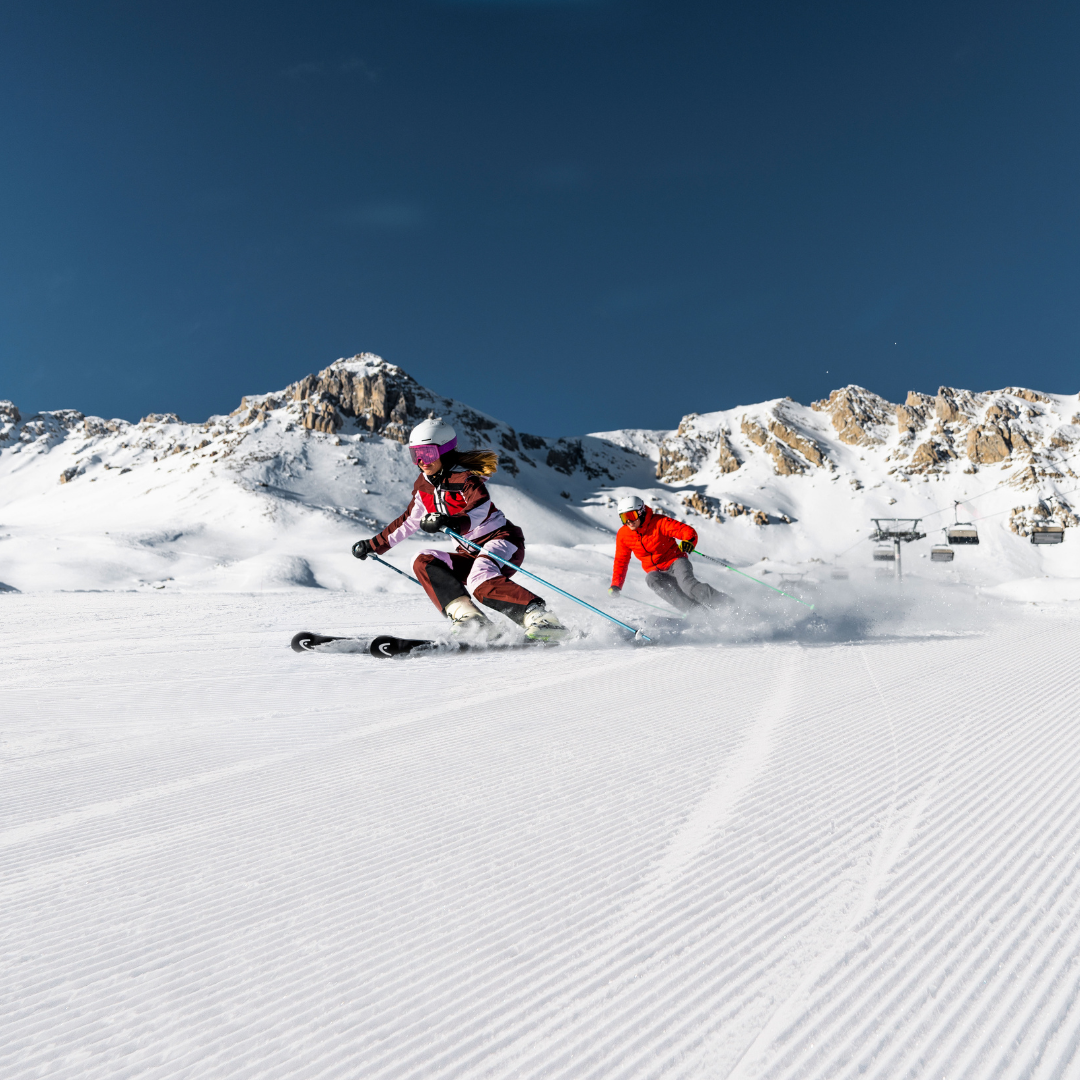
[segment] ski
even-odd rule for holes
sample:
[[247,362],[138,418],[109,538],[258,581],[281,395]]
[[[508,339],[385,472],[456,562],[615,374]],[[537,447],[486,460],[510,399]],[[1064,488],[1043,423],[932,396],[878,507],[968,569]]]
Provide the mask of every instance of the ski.
[[381,635],[370,641],[369,652],[371,656],[389,658],[399,656],[406,656],[416,652],[433,652],[440,649],[440,643],[434,640],[414,639],[399,638],[391,635]]
[[472,651],[476,652],[548,646],[556,643],[527,640],[498,642],[472,643],[452,640],[409,639],[388,635],[381,635],[371,639],[322,635],[307,631],[301,631],[292,637],[291,648],[297,652],[365,652],[374,657],[387,658],[427,654],[442,654]]
[[364,652],[376,657],[390,657],[406,655],[416,650],[432,651],[440,647],[438,642],[426,639],[410,639],[400,638],[390,635],[381,635],[373,639],[339,636],[322,635],[309,631],[302,631],[293,636],[290,647],[298,653],[311,652]]
[[322,635],[307,631],[301,631],[294,635],[291,641],[291,648],[298,653],[313,651],[318,647],[333,642],[355,639]]

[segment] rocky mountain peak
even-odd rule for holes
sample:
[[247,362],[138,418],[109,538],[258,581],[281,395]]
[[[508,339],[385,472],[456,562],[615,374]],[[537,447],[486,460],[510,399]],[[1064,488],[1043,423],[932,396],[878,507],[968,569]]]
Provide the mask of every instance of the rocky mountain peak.
[[848,445],[870,445],[884,442],[888,436],[888,431],[898,408],[881,397],[862,387],[853,384],[831,392],[828,398],[811,403],[811,408],[828,414],[840,440]]
[[288,403],[300,404],[300,422],[305,429],[333,434],[341,428],[345,418],[355,419],[369,431],[404,443],[412,424],[423,417],[417,405],[418,394],[424,389],[399,367],[371,353],[361,353],[349,358],[340,359],[316,374],[310,374],[290,385],[280,394],[265,394],[245,397],[231,415],[238,418],[240,427],[264,419],[272,411]]

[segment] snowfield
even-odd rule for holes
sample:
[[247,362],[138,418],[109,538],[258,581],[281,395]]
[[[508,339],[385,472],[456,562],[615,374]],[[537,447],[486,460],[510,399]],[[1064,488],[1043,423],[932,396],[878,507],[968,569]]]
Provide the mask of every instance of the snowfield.
[[[0,1080],[439,1078],[899,1078],[1037,1080],[1080,1077],[1080,516],[1080,398],[1026,390],[912,392],[901,406],[852,385],[809,407],[785,399],[684,418],[676,431],[617,431],[560,439],[527,434],[427,389],[381,358],[361,353],[198,425],[162,413],[133,424],[64,410],[27,417],[0,400]],[[578,636],[564,645],[378,660],[348,644],[300,656],[287,647],[294,632],[432,637],[446,626],[415,583],[349,551],[404,510],[415,473],[402,439],[426,414],[445,415],[468,447],[498,452],[493,500],[527,535],[525,567],[654,636],[649,646],[531,582]],[[760,581],[695,557],[695,571],[735,601],[713,624],[664,622],[635,563],[621,598],[608,597],[619,496],[633,492],[699,530],[699,547]],[[923,537],[903,547],[903,580],[873,556],[871,517],[921,517]],[[930,556],[955,518],[977,523],[980,541],[941,563]],[[403,572],[423,547],[449,542],[414,536],[387,556]]]
[[422,634],[432,626],[426,598],[406,593],[364,597],[313,589],[261,595],[146,593],[3,595],[3,660],[0,1076],[23,1077],[1066,1077],[1078,1075],[1080,952],[1079,625],[1074,607],[936,595],[913,582],[902,605],[889,581],[863,607],[857,593],[818,596],[845,637],[794,623],[787,637],[702,631],[687,641],[634,648],[597,634],[573,647],[381,661],[359,654],[294,655],[287,643],[295,628]]

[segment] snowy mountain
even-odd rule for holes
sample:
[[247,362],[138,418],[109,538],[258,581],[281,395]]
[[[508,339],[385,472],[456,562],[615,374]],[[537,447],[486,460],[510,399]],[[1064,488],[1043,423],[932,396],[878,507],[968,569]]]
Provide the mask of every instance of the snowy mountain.
[[[1016,388],[982,394],[942,387],[936,397],[912,392],[901,406],[851,385],[808,407],[787,399],[685,417],[676,431],[619,430],[562,440],[528,434],[420,385],[400,368],[371,354],[358,354],[274,392],[247,396],[231,414],[189,424],[172,414],[151,415],[136,424],[63,410],[23,418],[11,402],[0,402],[0,581],[18,590],[171,588],[252,591],[301,585],[374,592],[401,587],[357,565],[347,553],[352,539],[372,533],[403,510],[414,474],[404,441],[415,422],[431,414],[445,417],[459,432],[460,445],[496,448],[501,466],[492,486],[496,501],[526,532],[532,560],[603,577],[604,555],[613,552],[614,502],[624,491],[640,492],[655,506],[695,522],[703,550],[767,571],[822,577],[822,562],[869,569],[871,517],[918,516],[928,537],[905,550],[906,570],[991,585],[1023,579],[1078,576],[1071,543],[1041,548],[1026,542],[1033,524],[1056,522],[1072,530],[1080,457],[1080,400]],[[954,500],[960,517],[978,523],[982,542],[941,567],[926,560],[931,544],[954,518]],[[425,539],[411,541],[393,554],[400,566],[408,563]]]

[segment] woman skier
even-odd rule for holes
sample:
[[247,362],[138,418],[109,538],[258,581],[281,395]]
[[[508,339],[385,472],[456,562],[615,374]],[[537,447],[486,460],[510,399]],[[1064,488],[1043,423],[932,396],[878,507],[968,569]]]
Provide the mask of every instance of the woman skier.
[[455,430],[440,419],[426,419],[410,432],[409,450],[419,471],[407,510],[371,539],[358,541],[351,550],[361,560],[372,554],[381,555],[419,529],[434,534],[447,527],[482,548],[481,552],[460,543],[455,551],[424,549],[414,561],[413,571],[435,605],[453,622],[452,633],[480,640],[494,638],[499,631],[474,604],[469,592],[482,604],[511,618],[531,640],[555,641],[567,633],[557,618],[546,609],[545,601],[510,579],[515,571],[485,556],[487,551],[519,567],[524,559],[524,538],[521,529],[507,520],[491,501],[483,479],[497,471],[497,454],[488,450],[458,451]]
[[716,608],[729,601],[727,596],[695,578],[687,553],[696,547],[697,533],[691,526],[657,513],[637,496],[628,496],[618,501],[617,507],[622,525],[616,536],[616,553],[609,593],[617,595],[621,592],[632,553],[641,561],[649,587],[669,603],[683,612],[697,607]]

